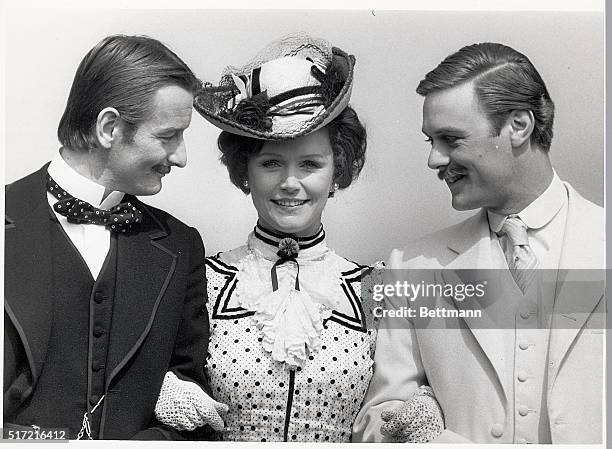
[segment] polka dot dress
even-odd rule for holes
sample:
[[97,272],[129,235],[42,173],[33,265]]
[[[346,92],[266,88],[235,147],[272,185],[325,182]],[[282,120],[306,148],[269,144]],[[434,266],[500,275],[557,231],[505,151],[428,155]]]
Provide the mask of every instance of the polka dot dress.
[[[288,368],[287,364],[273,360],[261,345],[262,337],[253,320],[253,313],[231,306],[231,295],[235,287],[237,267],[227,260],[238,260],[246,250],[242,247],[235,250],[207,260],[207,271],[211,336],[206,367],[214,398],[229,405],[229,412],[225,417],[226,426],[222,434],[223,440],[261,442],[274,441],[329,442],[350,442],[351,427],[360,407],[372,375],[373,356],[377,323],[371,312],[374,305],[360,300],[360,283],[355,280],[367,269],[338,257],[346,266],[344,284],[352,287],[344,290],[348,301],[354,302],[355,317],[334,313],[325,321],[321,337],[321,350],[310,355],[304,366]],[[343,288],[340,282],[336,288]]]

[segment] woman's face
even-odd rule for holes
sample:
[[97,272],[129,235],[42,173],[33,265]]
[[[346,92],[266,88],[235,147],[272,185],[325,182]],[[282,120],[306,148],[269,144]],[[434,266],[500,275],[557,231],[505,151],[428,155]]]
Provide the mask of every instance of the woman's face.
[[333,159],[333,151],[330,144],[327,129],[324,128],[308,135],[291,140],[266,142],[259,153],[249,159],[248,166],[248,180],[253,202],[261,224],[269,229],[298,236],[307,236],[316,233],[321,223],[321,216],[332,187],[334,170]]

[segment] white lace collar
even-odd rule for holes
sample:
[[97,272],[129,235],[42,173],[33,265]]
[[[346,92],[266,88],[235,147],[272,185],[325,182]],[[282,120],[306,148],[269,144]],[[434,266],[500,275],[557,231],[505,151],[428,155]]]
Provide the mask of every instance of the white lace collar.
[[[321,345],[320,337],[323,327],[323,322],[343,301],[341,282],[342,269],[339,258],[325,244],[325,234],[322,228],[312,237],[298,239],[300,249],[294,261],[287,261],[275,267],[275,263],[279,260],[277,243],[285,236],[263,229],[259,224],[249,236],[247,246],[247,255],[239,262],[235,295],[238,303],[244,309],[254,312],[253,318],[262,333],[262,344],[264,349],[270,353],[273,359],[291,366],[303,366],[310,354],[318,351]],[[278,289],[274,291],[272,283],[272,270],[276,271]],[[299,276],[299,290],[295,289],[297,276]]]

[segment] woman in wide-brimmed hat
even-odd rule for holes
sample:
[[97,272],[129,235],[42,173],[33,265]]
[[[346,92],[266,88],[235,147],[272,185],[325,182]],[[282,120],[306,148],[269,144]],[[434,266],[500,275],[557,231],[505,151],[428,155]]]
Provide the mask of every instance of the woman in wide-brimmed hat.
[[[296,33],[272,42],[241,68],[227,67],[218,86],[205,85],[194,101],[198,113],[223,131],[217,140],[232,183],[251,196],[259,219],[245,246],[206,259],[211,332],[206,369],[214,399],[229,406],[222,435],[225,440],[274,441],[349,442],[352,427],[371,378],[377,321],[372,312],[374,305],[362,289],[363,279],[372,269],[339,256],[327,246],[321,216],[329,198],[355,181],[364,164],[367,132],[349,104],[355,58],[319,39]],[[208,399],[193,400],[198,395],[191,392],[175,398],[172,406],[158,404],[157,414],[161,421],[187,429],[208,420],[201,417],[220,405]],[[422,391],[414,400],[429,407],[428,414],[440,413],[434,398]],[[169,378],[164,391],[181,391],[181,380]],[[417,441],[427,441],[437,433],[420,432]],[[431,422],[442,423],[439,415]]]

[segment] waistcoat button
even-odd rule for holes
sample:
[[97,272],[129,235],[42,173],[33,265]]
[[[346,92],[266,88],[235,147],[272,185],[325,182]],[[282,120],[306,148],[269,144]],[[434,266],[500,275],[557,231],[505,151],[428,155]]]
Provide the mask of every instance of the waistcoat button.
[[503,432],[504,428],[502,424],[498,423],[495,423],[491,428],[491,435],[496,438],[500,438],[503,434]]

